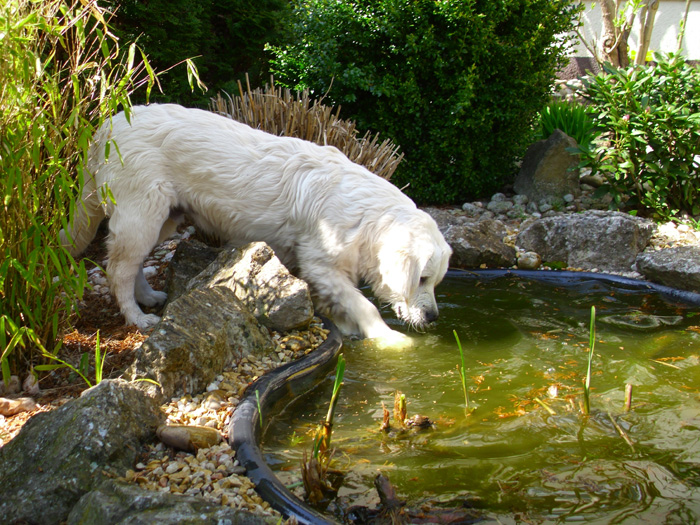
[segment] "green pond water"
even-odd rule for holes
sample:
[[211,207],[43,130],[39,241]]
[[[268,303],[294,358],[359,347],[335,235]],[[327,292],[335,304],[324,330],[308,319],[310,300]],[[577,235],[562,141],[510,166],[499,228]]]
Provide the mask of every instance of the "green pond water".
[[[379,501],[371,483],[378,472],[386,474],[402,499],[412,508],[467,507],[476,509],[487,521],[514,522],[659,523],[700,523],[700,314],[700,308],[669,302],[659,295],[585,279],[567,286],[510,276],[492,279],[448,276],[436,291],[441,315],[437,325],[425,334],[413,334],[416,344],[408,350],[380,350],[363,341],[344,345],[347,366],[333,429],[334,466],[348,473],[334,511],[356,505],[374,506]],[[300,460],[311,449],[312,431],[326,413],[333,383],[330,379],[291,404],[268,425],[263,442],[265,458],[284,483],[300,481]],[[418,432],[381,432],[382,401],[391,412],[397,389],[407,396],[409,417],[417,413],[431,418],[435,427]],[[596,306],[597,316],[590,417],[582,416],[583,382],[586,374],[591,306]],[[464,348],[471,414],[465,417],[463,392],[457,367],[460,358],[452,331],[457,330]],[[634,385],[631,411],[624,411],[625,387]],[[551,414],[534,400],[541,399],[555,414]]]

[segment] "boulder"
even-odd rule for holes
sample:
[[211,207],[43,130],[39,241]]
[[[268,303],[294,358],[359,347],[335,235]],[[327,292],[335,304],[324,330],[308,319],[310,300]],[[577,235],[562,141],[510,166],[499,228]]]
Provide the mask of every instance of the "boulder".
[[53,524],[65,521],[71,509],[81,497],[109,476],[121,475],[126,470],[132,467],[143,444],[155,438],[155,430],[164,420],[157,403],[133,385],[122,380],[104,380],[98,385],[84,392],[81,396],[50,412],[39,413],[30,419],[15,438],[0,448],[0,515],[4,523],[26,522],[36,524]]
[[230,289],[219,286],[213,288],[193,289],[167,305],[164,311],[162,320],[155,328],[152,334],[135,353],[134,363],[124,372],[124,377],[130,380],[149,379],[158,383],[145,382],[139,383],[144,390],[161,401],[176,395],[203,391],[223,369],[250,354],[262,355],[274,350],[275,346],[267,329],[263,328]]
[[231,248],[224,249],[215,260],[204,271],[189,282],[186,288],[208,287],[224,287],[232,291],[261,324],[272,330],[285,331],[307,327],[314,317],[314,309],[308,285],[306,282],[293,276],[275,255],[272,249],[264,242],[256,242],[244,246],[239,249]]
[[529,200],[537,202],[544,200],[550,202],[563,199],[564,195],[571,194],[577,197],[581,192],[578,167],[579,160],[578,155],[570,153],[567,148],[577,147],[576,141],[557,128],[548,139],[538,141],[530,146],[524,155],[521,167],[514,184],[514,189],[517,193],[528,196]]
[[84,495],[70,513],[67,520],[68,525],[92,525],[115,524],[150,525],[155,523],[164,525],[193,524],[267,525],[275,523],[271,517],[267,519],[253,515],[245,511],[211,503],[199,498],[184,495],[150,491],[129,483],[110,480],[102,483],[95,489]]
[[636,268],[644,277],[650,281],[678,289],[700,293],[700,247],[694,246],[680,246],[656,251],[651,251],[640,254],[636,260]]
[[631,272],[637,256],[646,247],[654,232],[654,222],[619,212],[592,210],[583,213],[560,215],[538,219],[532,222],[521,231],[517,237],[517,245],[526,251],[537,252],[545,262],[563,262],[568,266],[588,270],[596,269],[605,271],[622,272]]
[[450,267],[459,268],[477,268],[483,265],[487,267],[510,267],[516,263],[516,252],[514,248],[506,244],[503,240],[507,233],[505,225],[499,220],[484,218],[477,220],[466,217],[458,217],[448,211],[435,208],[429,208],[424,210],[433,217],[445,239],[452,248],[453,252],[450,261]]
[[179,244],[167,269],[167,283],[166,292],[168,295],[168,301],[172,302],[189,289],[188,286],[189,281],[205,269],[210,264],[215,260],[222,250],[222,247],[213,247],[195,239],[189,239]]

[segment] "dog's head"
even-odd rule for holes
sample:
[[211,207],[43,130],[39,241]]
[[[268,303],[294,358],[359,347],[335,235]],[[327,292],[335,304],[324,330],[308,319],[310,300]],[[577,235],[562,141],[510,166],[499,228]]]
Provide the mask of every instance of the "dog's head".
[[408,216],[395,218],[385,227],[380,240],[380,247],[377,253],[379,280],[373,288],[380,300],[390,303],[397,317],[411,326],[419,330],[438,318],[438,309],[433,290],[442,280],[447,270],[450,256],[452,251],[439,230],[434,220],[421,210]]

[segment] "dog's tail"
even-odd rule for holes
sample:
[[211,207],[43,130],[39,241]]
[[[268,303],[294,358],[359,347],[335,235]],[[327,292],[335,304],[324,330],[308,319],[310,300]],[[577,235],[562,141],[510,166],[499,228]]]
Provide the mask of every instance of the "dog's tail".
[[88,174],[83,187],[81,199],[75,205],[74,213],[72,213],[67,230],[60,230],[60,240],[62,245],[67,248],[71,255],[75,257],[84,251],[93,239],[102,220],[105,216],[105,212],[100,195],[96,187],[94,175]]

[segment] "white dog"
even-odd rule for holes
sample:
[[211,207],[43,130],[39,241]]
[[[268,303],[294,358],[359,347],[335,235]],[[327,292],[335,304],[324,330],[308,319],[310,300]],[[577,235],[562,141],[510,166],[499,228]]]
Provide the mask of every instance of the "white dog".
[[110,285],[127,323],[146,331],[160,319],[141,310],[136,301],[150,307],[164,302],[167,294],[153,290],[144,279],[142,262],[155,245],[171,235],[184,213],[202,230],[239,245],[260,240],[270,245],[283,263],[309,283],[317,310],[330,316],[343,333],[394,340],[406,337],[388,327],[373,304],[355,287],[360,280],[367,282],[380,300],[391,304],[398,318],[419,329],[437,319],[438,311],[433,290],[445,275],[451,251],[433,220],[392,184],[350,161],[339,150],[288,137],[277,137],[211,112],[171,105],[133,107],[129,122],[121,112],[99,130],[91,147],[83,193],[69,232],[62,232],[62,242],[76,256],[89,245],[103,216],[109,216],[108,257],[107,271]]

